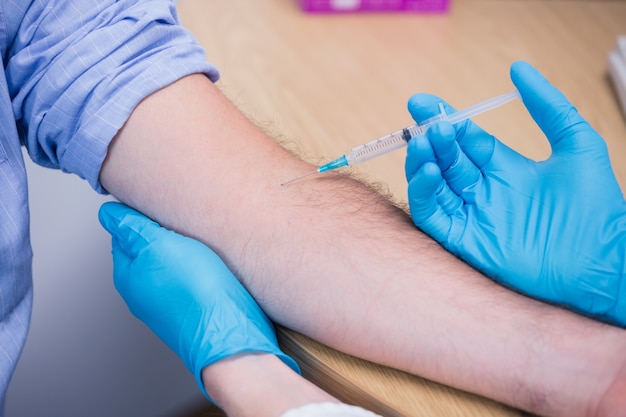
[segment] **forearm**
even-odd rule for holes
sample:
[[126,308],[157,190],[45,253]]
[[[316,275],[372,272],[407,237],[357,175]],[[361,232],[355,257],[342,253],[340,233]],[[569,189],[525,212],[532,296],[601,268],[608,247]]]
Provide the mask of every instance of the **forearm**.
[[112,194],[168,227],[202,240],[218,252],[274,320],[341,350],[531,410],[554,414],[584,415],[584,405],[603,394],[625,351],[624,333],[524,298],[493,284],[419,233],[404,213],[363,185],[344,176],[331,174],[281,188],[280,183],[312,168],[287,152],[246,119],[213,85],[200,75],[185,79],[149,97],[138,107],[113,144],[101,174],[102,183]]

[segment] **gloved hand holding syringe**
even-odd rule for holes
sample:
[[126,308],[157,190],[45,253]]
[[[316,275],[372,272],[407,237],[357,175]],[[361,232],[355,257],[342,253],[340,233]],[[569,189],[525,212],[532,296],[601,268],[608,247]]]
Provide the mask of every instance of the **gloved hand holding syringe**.
[[348,153],[319,167],[317,170],[295,178],[285,182],[280,185],[286,185],[317,173],[322,173],[355,164],[361,163],[401,148],[406,146],[412,137],[418,135],[425,134],[429,127],[435,123],[444,120],[454,124],[458,123],[500,106],[512,100],[520,97],[518,91],[514,91],[501,95],[489,99],[448,115],[441,104],[440,107],[440,114],[418,123],[369,142],[360,146],[354,148]]

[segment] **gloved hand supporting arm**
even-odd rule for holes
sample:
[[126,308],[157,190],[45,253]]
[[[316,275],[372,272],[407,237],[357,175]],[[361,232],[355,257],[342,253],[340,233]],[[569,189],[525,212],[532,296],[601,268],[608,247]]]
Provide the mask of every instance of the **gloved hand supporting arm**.
[[166,229],[136,211],[118,203],[105,203],[100,209],[99,218],[103,226],[112,234],[115,286],[133,314],[147,325],[179,356],[194,375],[203,392],[208,398],[201,379],[201,372],[204,367],[237,354],[246,353],[269,353],[277,356],[294,371],[299,372],[297,364],[279,349],[272,324],[254,300],[215,253],[204,244]]

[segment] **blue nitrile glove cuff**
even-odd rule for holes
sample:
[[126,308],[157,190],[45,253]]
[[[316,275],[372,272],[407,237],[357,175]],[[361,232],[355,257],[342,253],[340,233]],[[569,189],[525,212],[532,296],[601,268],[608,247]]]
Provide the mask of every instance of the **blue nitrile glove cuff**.
[[262,352],[276,355],[293,370],[299,373],[299,368],[293,359],[281,352],[277,342],[273,325],[251,296],[217,255],[204,244],[166,229],[136,211],[118,203],[104,203],[99,212],[100,223],[112,234],[115,286],[133,314],[142,321],[181,358],[196,380],[205,396],[209,399],[201,379],[201,372],[204,367],[233,355],[246,352]]
[[[617,252],[618,258],[621,253],[622,265],[622,270],[621,275],[619,278],[620,284],[620,288],[616,295],[616,303],[614,313],[608,317],[613,317],[614,318],[613,322],[621,327],[626,328],[626,229],[620,234],[623,238],[622,242],[618,245]],[[624,222],[626,223],[626,218]]]

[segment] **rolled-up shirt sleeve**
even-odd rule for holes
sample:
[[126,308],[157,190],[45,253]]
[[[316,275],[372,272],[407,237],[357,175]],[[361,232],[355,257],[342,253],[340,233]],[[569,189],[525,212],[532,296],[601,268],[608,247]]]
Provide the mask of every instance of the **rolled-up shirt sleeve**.
[[11,44],[5,69],[14,112],[21,138],[31,158],[38,164],[74,173],[87,180],[97,192],[104,192],[99,181],[99,172],[110,142],[129,117],[139,102],[152,93],[187,75],[204,72],[214,82],[219,76],[217,69],[207,62],[204,50],[193,37],[179,22],[173,0],[97,0],[83,1],[61,0],[33,0],[23,11],[23,18]]

